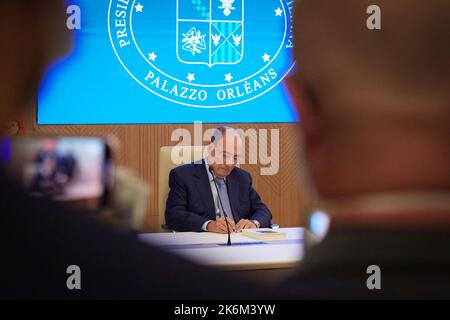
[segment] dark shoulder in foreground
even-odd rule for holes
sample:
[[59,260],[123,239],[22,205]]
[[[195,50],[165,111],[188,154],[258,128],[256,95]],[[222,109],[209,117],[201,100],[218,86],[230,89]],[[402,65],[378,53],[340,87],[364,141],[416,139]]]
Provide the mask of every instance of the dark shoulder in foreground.
[[[221,272],[195,265],[179,257],[170,254],[157,247],[145,245],[137,240],[134,234],[115,229],[82,211],[68,208],[59,204],[29,197],[2,178],[0,172],[0,206],[2,210],[0,217],[1,230],[0,235],[0,249],[2,253],[2,261],[0,268],[3,280],[0,286],[0,298],[7,299],[21,298],[42,299],[182,299],[189,297],[195,299],[247,297],[252,296],[253,288]],[[81,269],[81,290],[70,290],[67,286],[68,277],[72,274],[67,273],[68,267],[74,265]],[[199,275],[209,279],[208,284],[198,280]]]
[[238,178],[239,179],[245,179],[250,180],[252,179],[250,173],[247,171],[239,167],[235,167],[231,173],[230,175],[234,175],[233,176]]

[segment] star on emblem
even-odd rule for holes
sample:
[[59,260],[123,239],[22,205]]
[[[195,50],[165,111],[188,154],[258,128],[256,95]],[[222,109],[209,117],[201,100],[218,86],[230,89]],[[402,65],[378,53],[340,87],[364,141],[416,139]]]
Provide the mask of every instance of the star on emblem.
[[138,14],[139,12],[142,13],[143,11],[144,6],[139,3],[135,6],[135,9]]
[[150,53],[148,57],[151,61],[155,61],[157,57],[158,56],[154,53],[156,52],[151,52],[153,53]]
[[263,61],[265,62],[269,62],[271,57],[271,56],[266,53],[265,52],[264,56],[262,56]]
[[195,80],[195,74],[193,73],[188,73],[188,76],[185,78],[190,82],[196,81]]
[[233,80],[233,75],[232,77],[231,73],[227,73],[229,74],[225,74],[225,81],[230,82],[231,82],[232,78]]
[[278,7],[275,11],[276,16],[282,16],[283,10],[279,8]]

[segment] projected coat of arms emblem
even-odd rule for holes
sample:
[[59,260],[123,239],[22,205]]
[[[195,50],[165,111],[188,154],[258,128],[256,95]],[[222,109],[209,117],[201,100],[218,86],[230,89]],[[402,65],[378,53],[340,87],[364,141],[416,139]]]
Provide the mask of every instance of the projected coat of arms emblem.
[[187,64],[204,64],[211,67],[217,64],[234,64],[238,63],[242,60],[244,53],[244,0],[197,0],[189,1],[177,0],[177,56],[180,61]]
[[140,0],[110,0],[108,19],[108,29],[113,50],[124,69],[141,87],[162,98],[181,105],[205,108],[227,107],[248,102],[270,93],[277,94],[278,85],[294,66],[291,53],[293,45],[292,28],[292,11],[294,0],[166,0],[162,1]]

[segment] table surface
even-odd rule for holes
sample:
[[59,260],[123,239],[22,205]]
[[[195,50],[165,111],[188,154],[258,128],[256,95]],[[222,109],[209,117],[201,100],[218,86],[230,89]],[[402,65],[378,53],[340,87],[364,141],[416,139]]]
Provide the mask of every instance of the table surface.
[[177,233],[154,233],[140,234],[139,239],[144,242],[159,246],[169,251],[182,256],[197,263],[209,266],[218,267],[230,270],[251,270],[293,268],[298,265],[302,258],[304,253],[304,228],[281,228],[276,230],[278,232],[283,232],[287,234],[286,240],[270,241],[261,241],[250,238],[238,233],[232,234],[231,238],[233,245],[227,246],[227,234],[185,232]]

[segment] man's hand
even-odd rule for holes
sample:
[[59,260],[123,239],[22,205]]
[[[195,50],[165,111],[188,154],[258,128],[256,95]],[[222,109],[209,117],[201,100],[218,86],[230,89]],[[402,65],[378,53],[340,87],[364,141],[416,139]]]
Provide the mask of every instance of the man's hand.
[[237,223],[235,228],[236,232],[239,232],[244,229],[252,229],[257,228],[256,224],[253,222],[249,220],[245,219],[242,219]]
[[[207,231],[210,232],[227,234],[227,227],[225,219],[225,217],[221,217],[215,221],[211,221],[207,226]],[[235,232],[235,225],[233,220],[229,218],[227,218],[228,223],[230,232],[231,233]]]

